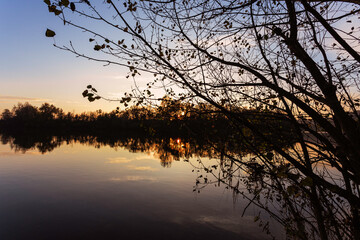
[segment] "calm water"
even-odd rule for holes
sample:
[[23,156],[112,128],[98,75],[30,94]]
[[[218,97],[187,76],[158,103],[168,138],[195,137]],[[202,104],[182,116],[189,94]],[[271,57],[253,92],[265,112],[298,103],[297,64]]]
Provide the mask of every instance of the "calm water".
[[[234,204],[233,193],[223,186],[207,185],[200,193],[192,191],[199,173],[195,170],[200,163],[196,161],[197,157],[190,158],[189,162],[181,160],[175,161],[169,156],[164,158],[164,154],[150,149],[144,152],[139,152],[122,147],[114,148],[103,146],[99,148],[87,144],[74,143],[62,145],[42,155],[37,149],[30,149],[24,153],[14,151],[9,144],[0,144],[0,239],[8,240],[37,239],[234,239],[270,239],[253,220],[259,210],[251,205],[241,218],[244,207],[249,203],[240,196]],[[213,164],[217,159],[210,160],[205,157],[201,162],[205,164]],[[272,230],[276,234],[276,225]]]

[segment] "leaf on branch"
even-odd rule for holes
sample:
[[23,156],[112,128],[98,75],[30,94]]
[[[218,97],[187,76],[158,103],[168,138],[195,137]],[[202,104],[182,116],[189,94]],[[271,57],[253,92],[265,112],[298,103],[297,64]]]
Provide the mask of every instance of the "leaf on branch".
[[90,38],[89,41],[90,42],[94,41],[95,39]]
[[90,2],[87,0],[83,0],[80,2],[84,2],[89,5],[90,5]]
[[87,87],[88,89],[92,88],[92,85],[88,85]]
[[94,50],[98,51],[103,48],[101,47],[103,46],[97,45],[95,45],[94,48]]
[[68,7],[69,3],[70,3],[69,0],[61,0],[61,4],[65,6],[66,7]]
[[82,95],[84,96],[82,97],[86,97],[88,93],[88,90],[84,90],[86,91],[83,91]]
[[44,0],[44,3],[47,3],[45,4],[50,5],[50,3],[51,5],[50,0]]
[[51,5],[48,6],[48,11],[50,12],[54,12],[56,10],[56,6],[54,5],[49,6]]
[[70,9],[73,11],[75,11],[76,7],[75,9],[75,5],[72,1],[70,4]]
[[47,29],[45,33],[45,36],[48,37],[54,37],[56,35],[55,32],[49,29]]
[[59,15],[63,12],[61,10],[55,9],[54,12],[55,16]]

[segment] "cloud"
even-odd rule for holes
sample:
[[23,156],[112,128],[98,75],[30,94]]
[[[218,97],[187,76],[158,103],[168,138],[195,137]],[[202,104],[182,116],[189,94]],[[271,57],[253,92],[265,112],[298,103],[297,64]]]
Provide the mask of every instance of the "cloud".
[[118,75],[110,77],[114,79],[119,79],[126,80],[126,74],[122,75]]
[[[70,104],[78,104],[82,102],[77,101],[65,101],[65,103]],[[86,104],[81,104],[84,105]]]
[[51,99],[35,98],[24,97],[14,96],[0,96],[0,101],[52,101]]

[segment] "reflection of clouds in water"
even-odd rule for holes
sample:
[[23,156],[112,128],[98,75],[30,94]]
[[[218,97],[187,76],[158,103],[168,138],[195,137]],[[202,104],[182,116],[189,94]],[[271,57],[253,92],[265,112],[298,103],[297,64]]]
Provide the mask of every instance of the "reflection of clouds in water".
[[196,226],[197,224],[204,225],[209,225],[215,228],[220,229],[237,234],[244,237],[239,239],[250,240],[256,240],[271,239],[271,237],[262,231],[262,229],[257,226],[258,225],[253,223],[254,216],[242,216],[244,217],[236,216],[227,216],[224,214],[222,215],[202,215],[194,216],[194,219],[190,218],[187,216],[176,216],[170,220],[172,222],[181,225],[186,225],[191,224]]
[[132,181],[148,181],[157,182],[158,180],[158,178],[151,177],[135,176],[126,176],[122,177],[110,178],[109,181],[123,182]]
[[139,156],[133,159],[136,160],[153,160],[158,161],[158,160],[154,158],[154,156],[149,153],[146,154],[148,155],[143,156]]
[[128,163],[134,160],[132,159],[131,159],[123,157],[118,157],[114,158],[108,158],[108,161],[105,163],[114,164],[124,163]]
[[16,156],[31,155],[42,155],[42,153],[38,152],[25,152],[27,153],[19,152],[0,152],[0,157],[11,156]]
[[[247,233],[252,232],[252,233],[256,234],[263,233],[260,228],[253,224],[253,216],[244,216],[240,218],[236,217],[230,217],[232,216],[227,217],[221,216],[222,217],[216,216],[201,216],[195,220],[199,223],[204,224],[210,224],[216,227],[224,229],[232,232],[241,234],[242,233]],[[249,230],[252,228],[250,232]],[[260,237],[261,238],[256,238],[258,239],[262,238]]]
[[140,166],[128,165],[127,167],[132,170],[143,171],[158,171],[158,169],[148,166]]
[[133,158],[123,157],[113,157],[107,158],[108,162],[107,160],[106,163],[113,164],[129,163],[133,161],[150,160],[152,160],[159,161],[153,157],[154,156],[148,155],[146,156],[141,156]]

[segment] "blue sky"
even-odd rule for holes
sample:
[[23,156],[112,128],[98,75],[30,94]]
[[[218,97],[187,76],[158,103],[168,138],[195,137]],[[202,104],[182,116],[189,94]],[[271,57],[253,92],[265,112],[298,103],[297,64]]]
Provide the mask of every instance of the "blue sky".
[[[58,45],[66,44],[71,40],[88,44],[88,36],[77,30],[64,25],[54,14],[48,12],[46,4],[41,0],[15,0],[7,1],[0,1],[0,44],[1,48],[0,69],[0,112],[5,108],[11,108],[19,102],[28,102],[38,106],[45,102],[51,103],[68,111],[80,112],[101,109],[108,111],[115,109],[119,104],[115,102],[98,101],[90,104],[81,94],[88,84],[92,84],[106,96],[116,96],[130,90],[133,84],[131,80],[125,78],[127,69],[114,66],[106,67],[99,63],[77,58],[70,53],[58,49],[53,46],[55,40]],[[55,38],[45,38],[45,32],[47,28],[55,30],[56,34]],[[84,45],[90,49],[90,45]]]

